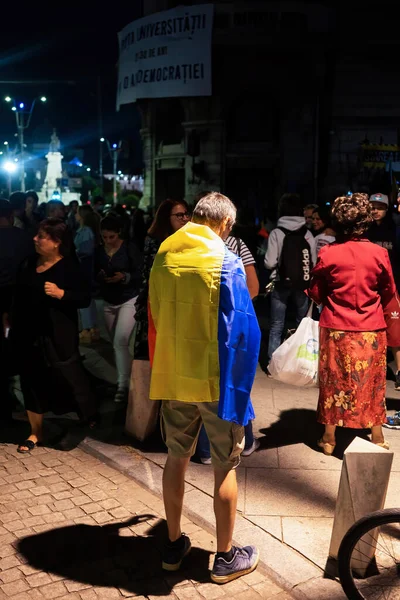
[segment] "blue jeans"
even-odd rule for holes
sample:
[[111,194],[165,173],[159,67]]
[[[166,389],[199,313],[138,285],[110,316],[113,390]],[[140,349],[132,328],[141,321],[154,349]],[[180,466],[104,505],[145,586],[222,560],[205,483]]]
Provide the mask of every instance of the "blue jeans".
[[[204,425],[202,425],[197,443],[196,454],[199,458],[210,458],[210,445],[209,441]],[[245,450],[251,447],[254,441],[252,422],[250,420],[248,424],[245,428]]]
[[82,330],[91,329],[97,327],[97,311],[96,304],[93,298],[89,307],[83,309],[79,309]]
[[296,325],[298,326],[303,318],[306,316],[309,304],[309,300],[306,294],[302,291],[289,289],[282,287],[278,284],[271,294],[271,311],[270,328],[268,352],[268,362],[270,361],[273,353],[282,343],[282,335],[284,331],[286,312],[289,300],[292,299],[295,305],[296,311]]

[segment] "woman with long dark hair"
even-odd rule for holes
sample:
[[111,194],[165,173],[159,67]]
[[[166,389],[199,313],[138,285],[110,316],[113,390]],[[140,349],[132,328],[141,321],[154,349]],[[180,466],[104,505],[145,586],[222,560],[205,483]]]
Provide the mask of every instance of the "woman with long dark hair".
[[147,332],[148,328],[148,315],[147,311],[148,291],[148,284],[151,270],[155,257],[162,242],[168,237],[185,225],[190,219],[190,213],[188,204],[183,200],[179,201],[170,199],[166,199],[159,206],[144,242],[144,255],[141,276],[141,283],[138,297],[135,304],[137,325],[134,355],[140,358],[148,358]]
[[[99,246],[101,238],[100,233],[100,219],[90,205],[84,205],[79,207],[75,217],[79,227],[74,239],[77,255],[80,262],[83,274],[91,285],[94,280],[94,261],[96,248]],[[96,304],[92,296],[89,307],[79,310],[81,326],[80,339],[80,343],[89,343],[100,340],[100,334],[97,325],[98,322]]]
[[24,264],[18,280],[11,322],[12,337],[19,350],[21,386],[31,429],[29,437],[18,446],[18,453],[28,453],[43,441],[43,416],[46,411],[62,414],[72,409],[71,399],[80,417],[92,427],[97,421],[95,400],[88,379],[80,361],[78,339],[78,309],[90,305],[89,285],[81,275],[80,267],[76,257],[71,234],[66,224],[59,219],[46,219],[41,224],[38,232],[34,239],[36,256]]
[[312,217],[312,229],[315,236],[315,241],[317,254],[318,256],[320,250],[326,245],[331,244],[335,242],[335,232],[332,227],[331,216],[331,207],[324,206],[314,209]]
[[141,254],[134,244],[123,239],[123,223],[119,217],[111,214],[103,218],[100,225],[103,242],[96,254],[96,276],[100,286],[100,293],[104,301],[104,316],[106,326],[113,344],[118,378],[115,402],[125,402],[128,397],[132,358],[129,351],[129,340],[135,324],[135,303],[138,294],[142,259]]

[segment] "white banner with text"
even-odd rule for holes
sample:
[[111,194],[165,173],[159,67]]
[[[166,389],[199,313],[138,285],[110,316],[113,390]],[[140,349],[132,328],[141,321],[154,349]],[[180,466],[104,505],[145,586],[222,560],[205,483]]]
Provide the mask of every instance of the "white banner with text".
[[191,6],[180,6],[132,22],[119,33],[119,70],[117,94],[117,110],[123,104],[131,103],[140,98],[152,98],[198,96],[209,96],[212,92],[211,58],[213,14],[213,4],[202,4]]

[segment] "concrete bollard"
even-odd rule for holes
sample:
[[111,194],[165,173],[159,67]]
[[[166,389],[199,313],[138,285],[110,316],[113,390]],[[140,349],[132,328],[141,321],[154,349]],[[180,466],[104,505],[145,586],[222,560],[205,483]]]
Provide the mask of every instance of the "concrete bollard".
[[142,442],[144,440],[155,431],[157,425],[160,406],[160,401],[154,401],[149,399],[150,378],[151,373],[150,362],[147,360],[133,360],[128,402],[125,426],[125,432]]
[[[384,508],[385,501],[393,458],[393,452],[384,449],[364,439],[356,437],[346,450],[344,455],[331,540],[329,554],[331,558],[337,559],[339,549],[342,539],[350,527],[359,519],[367,514]],[[361,539],[353,554],[352,566],[354,571],[361,576],[365,576],[366,566],[365,556],[372,559],[375,553],[375,548],[370,541],[366,545]],[[363,560],[356,560],[362,556]]]

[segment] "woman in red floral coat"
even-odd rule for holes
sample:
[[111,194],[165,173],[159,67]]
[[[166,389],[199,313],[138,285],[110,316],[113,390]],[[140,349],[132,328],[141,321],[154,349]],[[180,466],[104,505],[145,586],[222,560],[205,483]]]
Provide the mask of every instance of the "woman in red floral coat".
[[318,262],[313,271],[308,295],[322,308],[320,320],[320,389],[317,420],[325,426],[325,432],[318,445],[328,456],[333,453],[335,446],[335,426],[354,428],[370,428],[372,432],[372,442],[384,448],[390,447],[383,437],[382,426],[386,418],[385,392],[386,388],[386,327],[383,310],[392,299],[396,290],[389,258],[387,251],[365,239],[364,235],[372,221],[371,205],[366,194],[355,194],[337,198],[332,209],[332,217],[337,236],[335,243],[321,249]]

